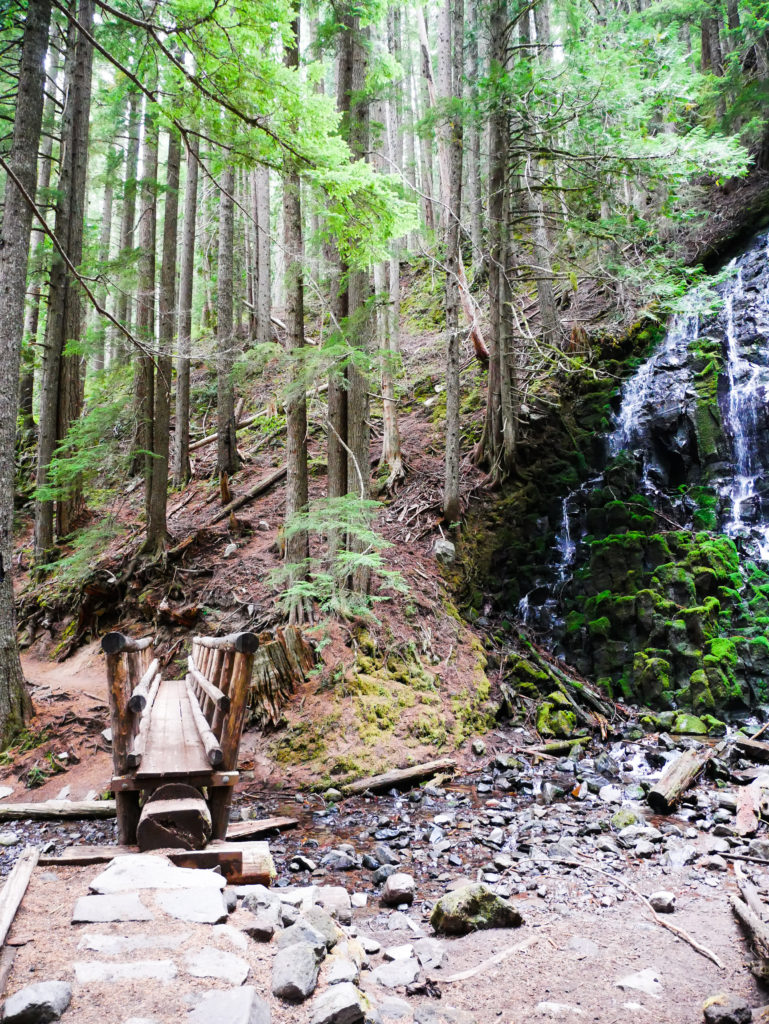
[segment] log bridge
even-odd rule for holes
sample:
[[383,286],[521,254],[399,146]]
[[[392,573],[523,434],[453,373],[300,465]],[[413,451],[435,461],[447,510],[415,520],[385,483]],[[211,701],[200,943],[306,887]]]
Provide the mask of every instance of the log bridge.
[[125,845],[137,844],[142,851],[170,848],[202,850],[210,840],[225,839],[233,788],[238,779],[238,754],[246,709],[254,655],[260,643],[257,636],[249,631],[220,638],[194,636],[185,679],[163,679],[153,651],[152,638],[133,639],[115,631],[104,636],[101,647],[106,654],[114,771],[111,788],[115,794],[119,842]]

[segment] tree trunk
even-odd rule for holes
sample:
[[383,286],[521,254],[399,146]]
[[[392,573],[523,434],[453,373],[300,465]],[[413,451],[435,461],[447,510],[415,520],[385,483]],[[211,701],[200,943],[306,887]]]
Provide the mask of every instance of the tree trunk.
[[0,364],[3,368],[0,378],[0,743],[4,748],[21,729],[32,711],[19,659],[16,635],[13,582],[13,522],[15,467],[14,463],[17,410],[17,390],[24,319],[24,303],[32,213],[22,191],[33,197],[35,192],[38,149],[42,119],[46,56],[51,7],[50,0],[28,0],[19,73],[19,86],[11,148],[7,158],[9,168],[18,180],[18,185],[9,177],[6,181],[0,252]]
[[[506,188],[507,154],[507,114],[499,99],[492,109],[489,120],[489,187],[488,210],[489,262],[490,356],[486,411],[483,432],[474,456],[476,463],[486,467],[492,479],[498,478],[504,465],[508,464],[512,453],[505,451],[502,406],[502,375],[507,370],[502,338],[502,307],[503,285],[505,271],[503,249],[504,200]],[[504,29],[507,16],[507,0],[496,0],[491,12],[490,39],[491,80],[503,72],[505,59]]]
[[[154,106],[148,98],[145,102],[139,223],[139,255],[137,290],[136,335],[150,353],[155,351],[155,297],[156,263],[158,148],[158,124]],[[136,456],[135,469],[143,465],[145,492],[145,510],[148,522],[154,463],[153,457],[154,369],[152,355],[142,353],[137,360],[134,377],[136,422],[135,443]]]
[[[290,526],[293,517],[305,511],[308,501],[307,440],[307,415],[304,364],[300,353],[304,345],[303,249],[300,176],[294,163],[287,158],[283,176],[283,217],[286,276],[286,306],[287,348],[294,359],[295,377],[290,383],[286,406],[287,428],[287,473],[285,523]],[[306,578],[309,541],[306,529],[286,534],[285,563],[292,568],[291,582]],[[292,26],[293,38],[285,53],[285,66],[298,72],[300,20],[297,15]],[[291,603],[290,621],[302,624],[306,616],[305,601],[297,600]]]
[[180,487],[190,479],[190,458],[189,454],[190,432],[190,372],[192,309],[195,269],[195,245],[198,187],[198,144],[190,135],[187,159],[178,307],[178,353],[176,391],[175,434],[173,478],[174,486]]
[[[340,498],[348,493],[348,459],[346,447],[348,436],[348,410],[347,369],[332,366],[329,376],[328,403],[328,495],[330,499]],[[349,139],[350,130],[355,20],[346,7],[340,12],[337,48],[337,106],[342,118],[343,129]],[[326,261],[330,271],[332,330],[343,333],[350,310],[348,288],[345,279],[347,268],[342,264],[336,244],[330,243],[327,249]],[[335,546],[336,538],[330,537],[330,547]]]
[[[446,283],[445,297],[447,344],[446,373],[446,449],[443,511],[447,524],[458,522],[460,515],[459,483],[460,435],[459,399],[459,309],[460,305],[459,286],[461,196],[462,176],[462,119],[456,114],[447,126],[447,174],[443,189],[446,195]],[[442,98],[448,103],[455,97],[461,97],[464,0],[445,0],[439,12],[439,86]]]
[[[40,310],[43,299],[46,260],[45,234],[41,226],[33,223],[30,246],[31,252],[29,272],[30,288],[25,318],[24,333],[27,349],[22,348],[23,370],[20,383],[19,408],[23,429],[29,431],[34,429],[33,411],[35,364],[35,351],[39,330]],[[56,91],[58,72],[58,55],[53,54],[50,69],[48,73],[49,93],[45,96],[42,123],[47,132],[41,137],[37,187],[38,205],[47,206],[51,179],[54,124],[56,116],[54,97]]]
[[[484,262],[482,222],[481,171],[481,133],[475,118],[471,116],[468,127],[468,188],[467,205],[469,213],[470,235],[472,250],[472,271],[474,278],[478,275]],[[479,60],[479,43],[480,21],[475,3],[470,5],[469,18],[467,85],[469,103],[472,110],[478,104],[478,94],[477,81],[480,73]]]
[[[50,276],[48,314],[40,409],[38,460],[36,484],[39,489],[46,488],[50,463],[58,442],[63,439],[70,424],[79,414],[81,402],[80,373],[81,355],[64,353],[67,343],[81,337],[81,303],[78,287],[69,272],[62,255],[54,250]],[[65,105],[62,117],[58,195],[55,224],[56,234],[72,264],[78,267],[82,263],[93,45],[70,23],[65,64]],[[54,502],[37,499],[35,518],[35,559],[38,564],[44,562],[53,545],[54,531]],[[58,501],[56,508],[59,536],[69,530],[77,495],[71,493]],[[80,0],[77,19],[87,32],[92,28],[94,8],[93,0]]]
[[[116,152],[111,148],[107,155],[102,207],[99,243],[99,257],[101,278],[96,294],[100,305],[105,308],[108,296],[106,277],[106,269],[110,256],[114,188],[113,175],[116,162]],[[99,317],[96,326],[96,344],[93,356],[93,370],[97,372],[104,369],[107,343],[107,323]]]
[[[131,90],[129,94],[126,121],[127,144],[126,142],[122,206],[120,251],[123,258],[127,259],[134,249],[138,166],[140,139],[140,121],[141,101],[137,92]],[[133,271],[122,273],[116,305],[116,319],[130,331],[132,318],[131,297]],[[129,356],[125,340],[119,336],[116,340],[116,357],[119,362],[126,362]]]
[[232,373],[234,362],[233,300],[234,190],[234,170],[229,164],[222,173],[219,209],[219,232],[217,286],[217,465],[220,476],[229,476],[237,471],[239,463],[237,454]]
[[271,279],[270,210],[270,171],[268,166],[259,166],[254,173],[254,198],[256,229],[255,262],[256,269],[255,282],[255,306],[257,330],[256,339],[258,344],[268,344],[272,338],[271,315]]
[[181,154],[179,137],[175,129],[169,133],[167,163],[162,257],[159,304],[159,339],[156,377],[154,387],[153,462],[146,545],[148,550],[162,550],[167,536],[166,514],[169,467],[170,401],[172,365],[171,352],[174,338],[176,262],[178,225],[178,198]]

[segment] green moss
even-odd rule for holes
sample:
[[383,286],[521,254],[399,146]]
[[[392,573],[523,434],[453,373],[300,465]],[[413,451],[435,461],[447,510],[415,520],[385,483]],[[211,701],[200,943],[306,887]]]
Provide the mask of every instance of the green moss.
[[611,625],[610,620],[604,616],[589,622],[588,627],[591,636],[595,639],[608,637],[611,630]]

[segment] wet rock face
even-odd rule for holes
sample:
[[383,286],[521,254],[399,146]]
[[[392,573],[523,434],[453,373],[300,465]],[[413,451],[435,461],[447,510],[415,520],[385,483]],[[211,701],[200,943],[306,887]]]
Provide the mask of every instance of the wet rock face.
[[[706,296],[693,294],[690,312],[677,317],[650,358],[625,383],[612,429],[605,434],[606,458],[602,469],[564,500],[562,524],[537,586],[526,595],[526,621],[550,633],[565,659],[616,697],[663,709],[686,708],[705,718],[707,730],[719,727],[706,718],[761,702],[769,691],[769,277],[769,237],[763,235],[735,264],[728,279],[718,287],[722,307],[711,314]],[[543,711],[544,735],[569,736],[565,722],[553,727]],[[549,692],[523,673],[511,682],[537,686],[539,699],[550,701]]]

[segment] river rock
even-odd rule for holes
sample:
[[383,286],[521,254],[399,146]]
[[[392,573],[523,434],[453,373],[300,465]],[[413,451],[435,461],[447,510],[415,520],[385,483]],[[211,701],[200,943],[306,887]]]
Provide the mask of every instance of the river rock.
[[662,985],[659,979],[659,972],[652,968],[648,968],[638,972],[624,976],[615,982],[615,986],[625,990],[633,990],[638,991],[656,998],[660,998],[662,994]]
[[443,565],[450,566],[454,563],[456,556],[456,549],[454,544],[450,541],[444,538],[438,538],[435,542],[433,548],[433,554],[436,560]]
[[244,986],[224,991],[217,991],[206,993],[187,1019],[187,1024],[270,1024],[270,1009],[268,1003],[258,995],[255,988],[251,986]]
[[649,896],[649,902],[654,912],[667,914],[675,912],[676,895],[669,891],[662,890],[654,893]]
[[398,906],[402,904],[411,904],[414,899],[416,887],[413,876],[400,872],[395,872],[386,879],[381,896],[381,903],[386,906]]
[[389,988],[404,987],[413,983],[418,978],[420,969],[419,962],[414,958],[402,960],[393,960],[377,967],[372,973],[373,980],[379,984]]
[[303,913],[302,918],[324,937],[327,949],[332,949],[339,940],[342,933],[328,913],[320,907],[317,906],[306,909]]
[[323,934],[305,919],[300,917],[297,922],[279,933],[277,939],[277,948],[282,950],[297,944],[308,945],[312,948],[317,958],[322,959],[325,955],[327,947],[326,938]]
[[45,981],[26,986],[15,993],[5,1001],[2,1020],[11,1024],[45,1024],[59,1019],[70,1004],[72,993],[71,985],[63,981]]
[[313,946],[305,942],[298,942],[280,950],[274,958],[272,976],[272,991],[274,995],[292,1002],[301,1002],[308,998],[316,988],[319,968],[319,961]]
[[311,1024],[358,1024],[365,1019],[363,995],[351,982],[343,982],[328,989],[317,998],[312,1007]]
[[276,923],[266,914],[253,914],[247,922],[241,927],[244,933],[257,942],[269,942],[272,938],[276,929]]
[[447,958],[447,951],[443,944],[438,940],[431,938],[423,938],[418,940],[414,944],[414,949],[421,965],[424,970],[429,971],[442,968],[446,962]]
[[707,1000],[703,1008],[705,1024],[750,1024],[753,1018],[751,1007],[743,999],[733,995],[722,993]]
[[507,900],[495,895],[486,885],[476,883],[468,885],[447,894],[437,901],[430,917],[430,922],[435,932],[450,935],[463,935],[476,930],[506,927],[517,927],[523,924],[523,918],[516,908]]
[[351,898],[347,890],[342,886],[323,886],[317,888],[317,894],[315,902],[321,906],[325,911],[343,925],[349,925],[352,920],[352,909]]

